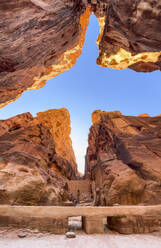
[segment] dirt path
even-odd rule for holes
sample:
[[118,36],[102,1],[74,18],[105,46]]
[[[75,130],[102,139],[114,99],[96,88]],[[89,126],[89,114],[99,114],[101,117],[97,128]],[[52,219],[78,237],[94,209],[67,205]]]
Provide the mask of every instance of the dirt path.
[[34,233],[28,231],[28,237],[21,239],[16,236],[21,230],[15,231],[8,231],[0,230],[0,248],[84,248],[140,248],[161,248],[161,235],[122,235],[116,234],[94,235],[87,235],[82,232],[78,232],[76,239],[68,239],[63,235],[55,235],[43,234],[36,231]]

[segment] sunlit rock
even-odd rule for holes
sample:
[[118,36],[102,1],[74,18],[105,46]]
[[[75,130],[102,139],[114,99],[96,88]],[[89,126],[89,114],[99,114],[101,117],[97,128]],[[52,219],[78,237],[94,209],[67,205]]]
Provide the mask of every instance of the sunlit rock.
[[63,108],[64,109],[53,109],[43,112],[37,113],[37,120],[42,123],[49,128],[54,140],[55,144],[56,153],[60,155],[62,158],[68,160],[72,166],[75,171],[76,174],[77,172],[77,166],[75,157],[70,136],[71,132],[70,117],[70,115],[67,109]]
[[90,14],[94,13],[98,19],[100,27],[100,34],[97,41],[99,48],[99,57],[96,62],[101,66],[108,67],[115,69],[121,69],[130,68],[139,72],[150,72],[161,69],[161,30],[160,26],[161,18],[161,0],[143,0],[139,1],[127,0],[61,0],[31,0],[27,1],[23,0],[19,1],[14,0],[12,1],[1,1],[0,4],[0,100],[0,107],[4,107],[7,104],[17,99],[24,91],[43,87],[48,80],[64,72],[72,67],[81,53],[85,38],[86,31]]
[[0,84],[0,106],[3,107],[8,103],[16,99],[21,95],[23,91],[33,89],[38,89],[44,85],[46,81],[71,68],[75,64],[76,60],[80,55],[84,43],[86,30],[90,13],[90,10],[85,8],[85,5],[79,0],[61,0],[56,1],[52,0],[42,1],[34,0],[24,1],[26,0],[18,1],[15,0],[11,2],[5,1],[0,1]]
[[[107,0],[105,1],[96,1],[99,2],[105,2],[108,6],[104,15],[104,20],[106,21],[100,23],[101,29],[101,38],[99,38],[99,57],[97,60],[98,64],[104,67],[109,67],[115,69],[121,69],[130,68],[137,71],[148,72],[156,70],[160,70],[161,66],[161,31],[160,27],[161,13],[161,1],[143,0],[137,2],[135,1],[124,0],[120,1],[116,0],[112,1]],[[97,2],[96,4],[96,11],[98,18],[99,16],[97,9]],[[99,17],[103,18],[101,13]]]
[[68,112],[65,108],[60,110],[52,110],[41,113],[34,119],[30,113],[22,114],[9,119],[0,121],[0,200],[0,204],[23,205],[62,205],[65,201],[69,200],[68,189],[67,183],[68,179],[76,179],[77,168],[70,138],[70,117]]
[[150,117],[150,115],[146,113],[138,115],[138,117]]

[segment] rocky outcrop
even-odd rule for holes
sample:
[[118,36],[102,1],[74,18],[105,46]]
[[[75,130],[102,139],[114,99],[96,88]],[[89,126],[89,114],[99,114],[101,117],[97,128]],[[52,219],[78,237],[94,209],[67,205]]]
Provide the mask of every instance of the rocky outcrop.
[[42,123],[49,128],[54,140],[55,144],[56,153],[61,157],[69,162],[77,175],[77,172],[78,174],[76,161],[72,145],[72,142],[70,136],[71,130],[70,119],[70,115],[67,109],[63,108],[64,109],[54,109],[43,112],[37,113],[37,120]]
[[86,29],[88,25],[88,20],[91,12],[95,13],[100,22],[100,34],[98,38],[99,52],[99,57],[97,61],[99,65],[118,69],[129,68],[137,71],[148,72],[161,69],[161,31],[160,27],[161,13],[161,0],[142,0],[138,1],[128,0],[48,0],[24,0],[18,1],[14,0],[10,1],[1,0],[0,5],[0,103],[0,107],[18,98],[24,90],[38,89],[44,85],[46,81],[69,69],[75,64],[76,60],[80,55],[84,42]]
[[[108,0],[104,1],[97,1],[103,3],[106,10],[104,17],[104,22],[102,22],[102,35],[101,39],[99,43],[99,57],[97,61],[98,64],[105,67],[110,67],[115,69],[119,69],[130,68],[137,71],[148,72],[156,70],[161,69],[161,31],[160,27],[161,13],[160,6],[161,8],[161,1],[144,0],[138,1],[120,0],[122,1],[117,0],[111,1]],[[99,18],[99,7],[97,11],[97,2],[96,5],[96,11]],[[100,17],[104,16],[101,12]]]
[[14,0],[9,2],[2,0],[0,3],[0,83],[0,106],[2,107],[7,103],[14,100],[21,95],[23,91],[31,89],[37,89],[43,86],[46,81],[65,71],[73,66],[81,53],[81,50],[84,43],[86,29],[88,25],[88,21],[90,12],[85,7],[81,0],[27,0],[18,1]]
[[[91,179],[92,181],[94,197],[96,192],[97,198],[95,203],[98,205],[105,205],[109,206],[117,204],[122,205],[152,205],[161,204],[161,192],[160,188],[161,182],[161,117],[149,117],[144,114],[142,117],[123,116],[119,111],[111,112],[107,112],[95,111],[92,115],[93,126],[91,127],[89,137],[89,144],[86,157],[86,178]],[[122,218],[114,217],[108,218],[108,223],[109,227],[122,233],[137,233],[150,232],[161,228],[161,217],[134,217]]]
[[[74,155],[71,143],[69,142],[68,154],[72,151],[71,157],[69,154],[69,159],[62,153],[61,155],[60,149],[61,143],[64,139],[64,137],[70,141],[69,137],[68,137],[70,130],[69,116],[67,110],[62,109],[60,110],[50,110],[52,116],[54,116],[54,111],[56,118],[51,121],[49,119],[46,125],[45,115],[48,116],[48,112],[39,114],[39,118],[33,118],[31,114],[27,113],[16,116],[9,119],[0,121],[0,204],[25,205],[61,205],[69,199],[68,188],[67,183],[68,179],[76,179],[76,166],[75,161],[70,160]],[[62,128],[61,131],[61,125],[57,127],[54,134],[54,127],[63,120],[63,112],[65,113],[64,116],[67,127],[67,133],[65,134],[66,130]],[[57,138],[56,142],[54,141],[55,133],[57,134]],[[67,145],[61,150],[65,152]],[[57,140],[60,139],[60,144]],[[60,114],[60,120],[58,112]]]

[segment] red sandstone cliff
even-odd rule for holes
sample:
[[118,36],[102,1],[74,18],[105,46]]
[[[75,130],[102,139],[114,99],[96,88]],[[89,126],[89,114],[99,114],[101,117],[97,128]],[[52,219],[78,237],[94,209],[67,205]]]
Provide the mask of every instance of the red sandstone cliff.
[[21,95],[23,91],[42,87],[46,81],[69,69],[75,64],[76,60],[80,55],[84,43],[85,35],[89,17],[92,12],[99,18],[100,27],[100,35],[98,39],[99,51],[99,57],[97,61],[99,65],[118,69],[129,68],[139,71],[147,72],[156,70],[161,68],[161,30],[160,26],[161,16],[161,0],[142,0],[138,1],[128,0],[45,0],[31,0],[11,1],[1,0],[0,3],[0,99],[0,108],[9,102],[14,100]]
[[[90,178],[97,185],[94,187],[100,191],[100,197],[98,205],[106,205],[108,206],[116,204],[125,205],[150,205],[161,204],[161,153],[161,117],[141,117],[123,116],[119,111],[111,112],[107,112],[95,111],[92,115],[93,126],[90,128],[89,141],[86,158],[86,178]],[[108,219],[109,227],[122,233],[140,233],[158,230],[161,226],[161,219],[158,217],[154,218],[148,217],[141,218],[143,217],[119,218],[113,217]]]
[[[65,108],[60,110],[50,110],[39,114],[37,118],[33,118],[31,114],[27,113],[16,116],[9,119],[0,121],[0,204],[25,205],[62,205],[64,201],[68,200],[68,194],[67,179],[75,179],[77,172],[76,164],[73,150],[69,135],[70,135],[70,120],[69,114]],[[54,118],[52,120],[48,117],[49,112],[52,114],[49,116]],[[46,124],[46,115],[49,121]]]
[[[160,26],[161,16],[161,0],[142,0],[138,1],[128,0],[115,0],[111,1],[107,0],[97,0],[95,6],[95,10],[98,17],[104,17],[104,23],[102,20],[102,35],[99,44],[99,57],[97,63],[102,66],[109,67],[116,69],[123,69],[128,67],[137,71],[150,72],[161,68],[161,30]],[[102,5],[104,9],[104,13],[100,12]]]
[[61,157],[69,162],[77,175],[77,172],[78,174],[76,161],[72,145],[72,142],[70,136],[71,131],[70,120],[70,115],[67,109],[63,108],[61,109],[54,109],[43,112],[37,113],[37,117],[36,119],[41,123],[49,128],[54,140],[55,144],[56,153]]
[[0,3],[0,83],[0,104],[7,103],[15,99],[21,95],[23,91],[31,89],[37,89],[43,86],[47,80],[71,68],[75,63],[77,58],[80,56],[85,37],[85,32],[88,25],[89,11],[80,0],[27,0],[16,1],[18,0],[8,1],[2,0]]

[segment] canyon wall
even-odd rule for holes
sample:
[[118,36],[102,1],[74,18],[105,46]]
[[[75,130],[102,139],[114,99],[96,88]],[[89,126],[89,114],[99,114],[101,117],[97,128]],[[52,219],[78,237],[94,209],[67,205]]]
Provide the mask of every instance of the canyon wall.
[[75,64],[76,60],[80,55],[84,43],[86,31],[90,14],[93,13],[97,16],[100,26],[100,34],[98,38],[99,52],[99,56],[97,63],[102,66],[119,69],[130,68],[139,71],[148,72],[161,69],[161,29],[160,25],[161,17],[161,0],[141,0],[139,1],[127,0],[31,0],[11,1],[1,0],[0,3],[0,99],[0,107],[4,106],[8,103],[18,98],[25,90],[38,89],[44,85],[46,81],[69,69]]
[[16,116],[9,119],[0,121],[0,204],[23,205],[63,205],[69,198],[69,193],[67,183],[68,180],[72,179],[76,179],[77,169],[73,150],[70,138],[70,119],[68,111],[64,108],[59,110],[50,110],[43,113],[39,113],[37,118],[33,118],[31,114],[27,113]]
[[9,1],[2,0],[0,3],[0,81],[0,106],[2,107],[7,103],[14,100],[21,95],[23,91],[31,89],[37,89],[43,86],[46,81],[71,68],[75,63],[77,58],[80,56],[85,37],[85,32],[88,25],[89,11],[80,0],[23,0],[19,1],[15,0]]
[[72,145],[72,142],[70,137],[71,131],[70,115],[68,110],[64,108],[60,109],[54,109],[43,112],[37,113],[37,120],[49,128],[54,140],[55,144],[55,149],[57,154],[64,159],[66,159],[72,166],[75,172],[75,174],[78,174],[76,160]]
[[[145,114],[139,117],[123,116],[119,111],[111,112],[101,112],[100,110],[93,112],[92,117],[93,124],[90,130],[88,141],[89,141],[86,158],[86,179],[90,179],[92,182],[93,193],[96,200],[95,204],[104,206],[121,205],[152,205],[161,204],[161,117],[149,117]],[[108,218],[108,224],[110,228],[122,233],[144,233],[156,230],[160,230],[161,226],[161,219],[158,215],[156,218],[148,217],[121,217],[112,217]]]
[[[103,26],[102,30],[102,35],[99,44],[99,57],[97,61],[98,64],[105,67],[109,67],[115,69],[119,69],[130,68],[139,72],[149,72],[161,69],[161,29],[160,25],[161,19],[161,0],[142,0],[138,1],[128,0],[111,0],[103,1],[98,1],[98,2],[104,4],[105,11],[104,14],[104,22],[102,20],[101,25]],[[98,17],[99,17],[99,7],[97,11],[97,1],[96,2],[95,7]],[[102,17],[103,15],[101,12],[100,17]]]

